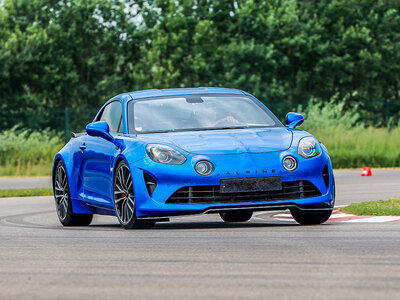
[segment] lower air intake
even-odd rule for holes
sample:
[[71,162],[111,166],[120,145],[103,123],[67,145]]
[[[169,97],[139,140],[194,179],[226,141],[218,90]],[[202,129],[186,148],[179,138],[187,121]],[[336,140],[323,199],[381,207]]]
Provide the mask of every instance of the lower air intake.
[[157,185],[157,183],[155,179],[150,175],[146,173],[144,173],[144,178],[147,190],[149,195],[152,196],[153,193]]
[[166,202],[166,204],[197,204],[220,203],[232,203],[255,202],[259,202],[283,200],[300,199],[312,197],[321,196],[320,191],[315,186],[315,185],[308,181],[291,181],[289,182],[282,182],[282,189],[277,191],[246,192],[236,193],[220,193],[220,186],[194,186],[179,188]]
[[329,173],[328,164],[326,164],[323,170],[322,176],[324,181],[327,188],[329,187]]

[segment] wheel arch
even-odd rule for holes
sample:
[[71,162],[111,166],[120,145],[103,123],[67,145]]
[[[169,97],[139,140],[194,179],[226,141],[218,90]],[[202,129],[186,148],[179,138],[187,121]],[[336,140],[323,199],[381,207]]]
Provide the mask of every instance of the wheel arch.
[[[54,188],[55,178],[55,174],[56,168],[60,161],[62,161],[64,164],[65,166],[65,163],[61,155],[61,154],[58,153],[55,158],[54,161],[52,169],[52,181],[53,195],[54,193]],[[68,178],[68,174],[67,172],[67,176]]]
[[92,214],[92,212],[87,205],[78,198],[76,187],[71,179],[72,173],[74,166],[69,157],[68,152],[66,156],[61,153],[58,153],[55,158],[52,170],[52,180],[53,196],[54,194],[54,186],[55,174],[56,168],[59,162],[62,161],[64,165],[67,176],[69,191],[70,196],[72,205],[72,209],[74,213],[83,214]]
[[115,173],[116,168],[121,161],[124,161],[128,166],[129,168],[129,165],[126,158],[122,155],[118,155],[115,160],[113,168],[112,177],[114,181],[115,177],[116,174]]

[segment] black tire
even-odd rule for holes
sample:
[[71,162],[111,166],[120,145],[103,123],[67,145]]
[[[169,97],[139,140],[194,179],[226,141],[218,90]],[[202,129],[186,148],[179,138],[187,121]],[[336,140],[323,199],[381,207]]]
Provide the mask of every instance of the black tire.
[[291,208],[290,211],[293,217],[299,224],[304,225],[312,225],[321,224],[325,222],[330,218],[332,211],[333,210],[325,210],[307,211],[303,211],[297,208]]
[[57,165],[53,180],[53,188],[57,215],[62,225],[67,226],[87,226],[91,223],[93,216],[92,214],[81,214],[73,213],[73,209],[71,200],[70,196],[70,192],[68,180],[65,167],[63,162],[59,161]]
[[148,228],[152,228],[156,222],[151,220],[141,220],[137,219],[136,214],[136,200],[134,195],[133,182],[131,174],[128,166],[125,161],[121,160],[117,165],[115,169],[113,196],[115,209],[118,220],[121,226],[126,229]]
[[252,211],[244,210],[237,210],[233,211],[229,211],[220,213],[220,216],[224,222],[245,222],[251,219],[253,213]]

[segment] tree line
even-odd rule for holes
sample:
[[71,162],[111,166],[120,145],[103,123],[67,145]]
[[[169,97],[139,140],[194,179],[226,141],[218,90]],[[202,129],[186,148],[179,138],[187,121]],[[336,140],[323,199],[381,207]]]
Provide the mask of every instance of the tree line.
[[357,103],[363,116],[378,124],[384,123],[384,102],[390,100],[395,106],[400,100],[400,0],[154,0],[145,1],[99,0],[2,0],[0,4],[0,110],[83,108],[98,107],[112,96],[122,92],[152,88],[219,86],[243,89],[253,94],[265,103],[281,111],[306,103],[311,99],[317,101],[344,100],[349,107]]

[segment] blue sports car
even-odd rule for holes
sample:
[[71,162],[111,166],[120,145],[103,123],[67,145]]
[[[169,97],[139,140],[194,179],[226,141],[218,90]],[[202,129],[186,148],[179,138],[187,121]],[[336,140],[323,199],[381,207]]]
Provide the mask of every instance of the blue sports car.
[[335,188],[331,162],[326,147],[309,133],[294,128],[305,120],[300,114],[287,113],[285,126],[255,97],[241,90],[220,88],[195,88],[189,89],[146,90],[122,94],[107,101],[90,124],[86,128],[86,133],[76,134],[55,157],[53,172],[53,184],[57,215],[61,223],[66,226],[82,226],[91,224],[93,214],[115,215],[125,229],[151,227],[158,221],[169,221],[168,217],[218,212],[224,222],[244,222],[250,219],[254,211],[290,209],[295,220],[301,224],[321,224],[329,219],[334,205]]

